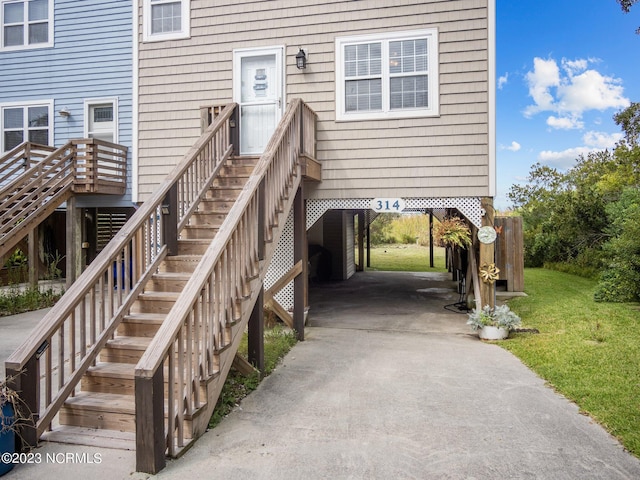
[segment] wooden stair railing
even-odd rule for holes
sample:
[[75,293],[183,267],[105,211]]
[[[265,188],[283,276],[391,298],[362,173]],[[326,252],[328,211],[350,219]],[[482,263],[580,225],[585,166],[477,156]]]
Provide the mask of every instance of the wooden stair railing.
[[124,194],[126,182],[126,162],[127,148],[122,146],[94,139],[70,140],[60,148],[49,147],[26,142],[15,148],[0,159],[1,172],[0,183],[0,258],[11,251],[30,231],[43,221],[74,193],[101,193]]
[[155,473],[165,467],[165,455],[175,456],[205,431],[255,303],[260,296],[266,270],[302,179],[300,156],[306,150],[312,154],[309,139],[314,140],[315,130],[311,129],[305,139],[304,125],[315,124],[315,115],[300,99],[292,101],[247,183],[183,289],[182,293],[138,363],[135,370],[136,422],[136,470]]
[[[52,423],[63,403],[70,397],[74,397],[80,390],[79,382],[87,370],[96,364],[98,354],[112,337],[118,326],[129,312],[160,263],[175,246],[177,238],[176,229],[182,229],[231,153],[234,146],[230,143],[231,120],[237,105],[231,102],[219,115],[150,198],[142,205],[57,303],[45,316],[29,337],[5,362],[6,371],[12,387],[18,391],[33,417],[33,426],[24,428],[20,436],[29,445],[35,445],[44,431],[52,429]],[[107,158],[115,164],[118,160],[111,157],[113,145],[107,144]]]

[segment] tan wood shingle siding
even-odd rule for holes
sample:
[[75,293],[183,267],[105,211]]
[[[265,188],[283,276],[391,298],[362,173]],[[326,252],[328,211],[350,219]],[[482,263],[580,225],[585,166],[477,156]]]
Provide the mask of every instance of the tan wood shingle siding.
[[[213,2],[191,0],[191,39],[140,44],[139,99],[139,154],[141,199],[145,198],[200,135],[199,107],[232,101],[232,51],[236,48],[285,45],[286,88],[287,98],[301,97],[319,114],[317,157],[323,165],[323,182],[310,188],[308,193],[317,198],[389,196],[421,197],[484,196],[489,192],[488,123],[488,41],[487,0],[418,0],[376,1],[372,0],[320,2],[307,0],[291,1],[261,1]],[[437,26],[439,35],[440,117],[348,122],[335,122],[335,38],[391,31],[415,30]],[[295,58],[299,45],[309,50],[309,66],[304,74],[295,68]]]

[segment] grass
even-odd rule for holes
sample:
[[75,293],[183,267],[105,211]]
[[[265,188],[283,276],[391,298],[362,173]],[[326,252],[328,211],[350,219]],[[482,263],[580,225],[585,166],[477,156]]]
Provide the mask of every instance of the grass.
[[43,290],[36,288],[30,288],[26,290],[22,290],[16,286],[0,291],[0,317],[12,315],[36,310],[53,306],[63,294],[55,292],[51,289]]
[[444,248],[438,247],[434,247],[434,268],[430,268],[429,248],[413,244],[390,244],[371,247],[371,266],[368,270],[379,271],[410,271],[414,272],[429,271],[446,271],[445,264],[445,257]]
[[[245,376],[232,370],[226,380],[212,416],[209,422],[209,428],[213,428],[236,407],[243,398],[256,389],[261,380],[259,372],[255,370],[252,374]],[[281,360],[297,341],[295,333],[278,324],[270,329],[266,329],[264,338],[265,362],[265,369],[264,376],[271,374]],[[241,342],[238,353],[247,358],[247,335],[245,334]]]
[[539,329],[539,334],[516,333],[510,340],[499,343],[502,347],[512,352],[560,393],[577,404],[581,410],[600,423],[636,456],[640,456],[640,339],[640,310],[637,305],[623,304],[597,303],[592,300],[596,281],[560,272],[541,269],[526,269],[525,274],[525,287],[529,297],[512,299],[508,304],[523,320],[523,327]]

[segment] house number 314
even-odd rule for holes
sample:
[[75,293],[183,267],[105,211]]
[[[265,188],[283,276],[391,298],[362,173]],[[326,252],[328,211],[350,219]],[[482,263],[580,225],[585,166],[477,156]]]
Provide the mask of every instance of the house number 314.
[[377,212],[389,212],[398,213],[403,211],[405,207],[405,203],[403,199],[399,198],[376,198],[371,201],[371,209]]

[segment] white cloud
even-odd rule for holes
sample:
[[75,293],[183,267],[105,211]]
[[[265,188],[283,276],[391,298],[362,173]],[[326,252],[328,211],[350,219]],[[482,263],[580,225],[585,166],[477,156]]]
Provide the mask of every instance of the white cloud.
[[526,117],[542,111],[549,110],[554,110],[554,98],[550,90],[553,87],[558,87],[560,84],[560,72],[557,63],[552,59],[546,60],[536,57],[534,60],[534,70],[527,73],[526,78],[529,88],[529,95],[533,98],[535,105],[529,106],[525,111]]
[[508,150],[515,152],[519,151],[521,149],[521,145],[517,142],[516,141],[512,141],[511,145],[507,147],[504,147]]
[[584,123],[576,117],[556,117],[552,115],[547,118],[546,124],[555,129],[563,129],[567,130],[584,128]]
[[613,149],[616,145],[623,137],[623,133],[616,133],[610,134],[603,132],[590,131],[585,133],[583,137],[584,142],[587,146],[602,150],[605,149]]
[[538,156],[538,160],[542,163],[561,170],[564,170],[573,166],[580,155],[586,156],[590,153],[614,148],[617,142],[621,140],[623,135],[619,133],[610,134],[605,132],[589,131],[583,135],[584,146],[575,147],[560,151],[544,150]]
[[570,148],[563,151],[542,151],[538,156],[538,160],[542,163],[561,170],[564,170],[571,167],[580,155],[586,155],[594,149],[587,147],[576,147],[574,148]]
[[624,90],[620,79],[609,76],[605,76],[593,69],[589,69],[590,64],[597,63],[598,59],[591,59],[561,60],[561,69],[556,61],[551,58],[546,60],[536,57],[534,61],[534,69],[526,74],[526,79],[529,89],[529,94],[535,103],[525,108],[524,115],[528,117],[541,112],[551,112],[557,115],[548,116],[547,123],[550,127],[558,129],[569,129],[584,128],[582,117],[586,111],[595,110],[603,111],[612,108],[618,109],[627,107],[630,103],[629,99],[624,96]]
[[498,80],[497,88],[501,90],[502,89],[504,85],[508,83],[508,78],[509,74],[507,73],[504,75],[499,77]]
[[573,76],[575,73],[580,72],[586,70],[588,66],[588,62],[586,59],[568,60],[563,58],[561,62],[563,68],[569,76]]

